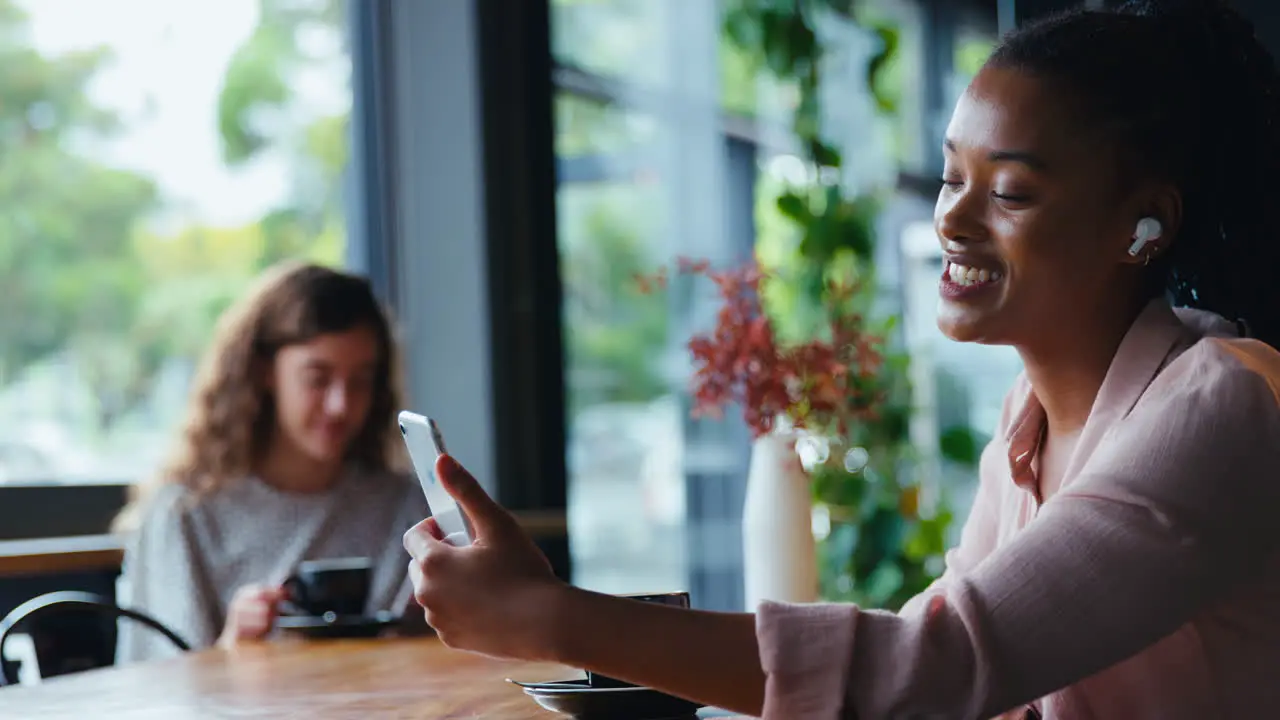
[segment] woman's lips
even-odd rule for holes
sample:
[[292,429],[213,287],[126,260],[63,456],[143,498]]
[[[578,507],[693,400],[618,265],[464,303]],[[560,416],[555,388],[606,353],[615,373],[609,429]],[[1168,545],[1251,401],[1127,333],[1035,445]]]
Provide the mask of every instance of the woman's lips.
[[940,294],[944,297],[952,299],[957,299],[969,297],[988,291],[998,285],[1004,278],[1004,273],[997,269],[980,268],[949,261],[945,261],[939,287]]

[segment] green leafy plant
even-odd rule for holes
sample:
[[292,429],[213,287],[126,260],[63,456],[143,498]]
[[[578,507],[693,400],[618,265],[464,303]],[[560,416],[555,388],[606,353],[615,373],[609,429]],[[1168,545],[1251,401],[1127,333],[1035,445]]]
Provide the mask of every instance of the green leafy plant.
[[[890,341],[872,380],[880,394],[876,413],[846,427],[813,433],[807,449],[814,501],[830,522],[820,546],[820,591],[825,599],[855,601],[865,606],[895,608],[926,587],[940,573],[952,515],[945,495],[926,489],[910,439],[911,395],[908,379],[909,355]],[[876,195],[849,193],[840,180],[847,159],[821,133],[821,97],[825,52],[817,28],[826,19],[858,23],[858,4],[849,0],[730,0],[724,19],[724,33],[765,72],[795,90],[791,127],[808,170],[809,181],[782,187],[774,201],[779,214],[789,220],[798,236],[793,287],[765,289],[765,302],[786,300],[788,315],[804,318],[793,331],[801,337],[821,331],[826,289],[835,277],[852,275],[861,286],[874,288],[874,223],[882,203]],[[866,64],[866,83],[880,112],[896,112],[896,100],[883,78],[898,47],[898,32],[892,25],[860,22],[880,39],[880,48]],[[951,430],[940,440],[944,451],[956,462],[977,462],[972,438]],[[858,312],[873,316],[874,291],[857,294]],[[893,327],[892,317],[883,324],[886,338]],[[864,461],[849,462],[852,455]]]

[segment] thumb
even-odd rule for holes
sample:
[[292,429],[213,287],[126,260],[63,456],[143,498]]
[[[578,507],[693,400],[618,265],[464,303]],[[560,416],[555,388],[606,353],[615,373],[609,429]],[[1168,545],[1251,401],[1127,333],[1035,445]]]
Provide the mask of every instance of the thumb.
[[457,502],[473,525],[474,530],[481,534],[488,534],[502,529],[513,520],[504,508],[492,499],[474,477],[449,455],[441,454],[436,461],[436,473],[445,489]]

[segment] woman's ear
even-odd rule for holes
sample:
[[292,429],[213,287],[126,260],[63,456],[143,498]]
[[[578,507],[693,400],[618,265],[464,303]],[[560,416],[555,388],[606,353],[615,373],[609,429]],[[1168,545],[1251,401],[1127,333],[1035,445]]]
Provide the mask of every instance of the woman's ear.
[[1135,264],[1147,264],[1166,253],[1177,236],[1182,220],[1182,207],[1181,194],[1176,187],[1167,185],[1153,188],[1146,193],[1136,217],[1126,248],[1126,261]]

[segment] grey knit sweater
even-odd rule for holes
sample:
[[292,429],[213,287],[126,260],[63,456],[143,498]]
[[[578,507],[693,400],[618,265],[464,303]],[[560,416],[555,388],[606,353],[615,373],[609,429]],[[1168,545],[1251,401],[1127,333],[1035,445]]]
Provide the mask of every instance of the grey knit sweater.
[[[325,493],[289,493],[274,488],[252,476],[199,495],[181,485],[167,486],[157,493],[127,546],[120,588],[120,603],[155,617],[197,648],[211,645],[221,633],[230,601],[237,588],[250,583],[280,584],[302,560],[344,557],[370,557],[375,563],[367,611],[390,610],[403,613],[413,607],[406,573],[409,557],[402,547],[402,534],[429,514],[420,487],[412,476],[368,474],[353,470],[346,473]],[[162,636],[126,620],[120,624],[117,662],[159,658],[176,652]]]

